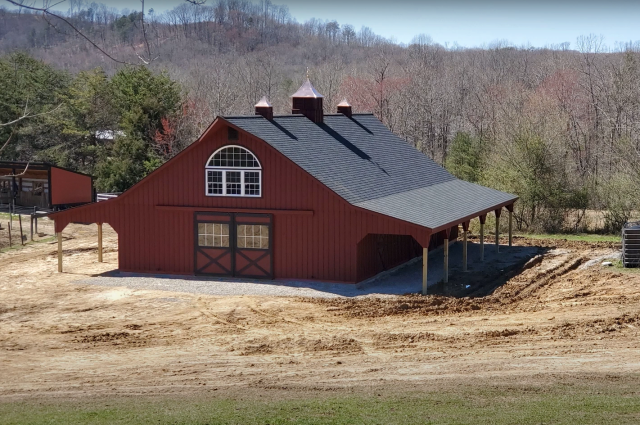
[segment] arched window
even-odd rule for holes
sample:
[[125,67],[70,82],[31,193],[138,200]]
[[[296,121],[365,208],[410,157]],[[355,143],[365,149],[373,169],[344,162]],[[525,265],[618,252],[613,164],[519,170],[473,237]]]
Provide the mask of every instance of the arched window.
[[254,154],[245,148],[240,146],[230,145],[219,149],[211,156],[207,162],[206,169],[206,196],[236,196],[261,197],[261,166]]

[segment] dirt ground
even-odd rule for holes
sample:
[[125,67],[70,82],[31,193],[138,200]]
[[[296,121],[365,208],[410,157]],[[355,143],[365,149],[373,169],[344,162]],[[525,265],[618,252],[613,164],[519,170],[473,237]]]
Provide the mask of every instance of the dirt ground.
[[[220,297],[84,285],[72,282],[117,268],[117,238],[111,228],[105,228],[105,263],[97,263],[96,226],[71,225],[66,229],[64,247],[65,273],[56,273],[56,242],[43,242],[0,255],[0,398],[6,401],[47,397],[67,398],[140,395],[231,394],[249,395],[306,391],[346,391],[374,387],[394,388],[435,387],[453,382],[543,382],[547,380],[607,381],[632,376],[640,373],[640,275],[595,265],[584,269],[585,262],[613,252],[616,244],[517,239],[516,243],[541,245],[550,249],[501,286],[484,291],[482,296],[458,298],[444,295],[323,299],[272,297]],[[479,277],[457,274],[452,280],[472,282]],[[491,285],[494,280],[479,281],[474,287]]]
[[[10,241],[13,248],[21,244],[20,219],[22,220],[22,238],[25,243],[29,242],[31,238],[31,225],[29,215],[22,215],[21,217],[15,215],[9,216],[9,214],[0,213],[0,250],[10,247]],[[54,223],[46,218],[40,218],[38,221],[37,232],[34,225],[33,234],[33,240],[36,241],[48,240],[55,236]],[[9,225],[10,221],[13,225],[10,232]]]

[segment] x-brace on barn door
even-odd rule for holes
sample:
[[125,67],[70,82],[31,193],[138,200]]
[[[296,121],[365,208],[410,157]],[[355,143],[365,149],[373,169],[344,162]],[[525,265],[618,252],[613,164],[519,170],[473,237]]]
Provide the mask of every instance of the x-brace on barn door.
[[273,278],[272,243],[272,219],[270,214],[253,214],[196,212],[194,218],[195,245],[194,270],[196,275],[246,277],[259,278]]

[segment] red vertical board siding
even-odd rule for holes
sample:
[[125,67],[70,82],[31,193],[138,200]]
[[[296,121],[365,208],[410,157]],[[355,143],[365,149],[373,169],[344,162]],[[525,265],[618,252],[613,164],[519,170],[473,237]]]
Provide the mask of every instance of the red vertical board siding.
[[[410,255],[402,243],[412,239],[421,240],[427,229],[354,207],[345,201],[265,142],[241,131],[238,141],[227,141],[227,124],[220,120],[203,138],[118,198],[105,202],[67,210],[55,215],[57,232],[73,221],[85,222],[97,221],[111,224],[119,235],[119,265],[121,270],[139,272],[193,274],[194,239],[192,211],[169,211],[156,209],[158,205],[174,206],[285,210],[289,209],[313,211],[313,216],[274,214],[272,233],[274,272],[275,278],[313,279],[352,282],[358,281],[376,267],[366,237],[370,234],[410,235],[399,239],[385,239],[390,263]],[[228,144],[244,146],[255,154],[262,165],[262,198],[205,197],[205,165],[212,152]]]
[[54,205],[62,205],[86,203],[92,202],[93,196],[92,179],[88,176],[61,169],[56,167],[51,167],[51,203]]

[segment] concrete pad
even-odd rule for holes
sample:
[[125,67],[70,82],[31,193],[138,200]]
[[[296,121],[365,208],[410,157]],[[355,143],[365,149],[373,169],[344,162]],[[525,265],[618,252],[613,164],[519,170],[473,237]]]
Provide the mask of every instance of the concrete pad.
[[[488,274],[492,277],[498,278],[507,271],[526,262],[540,253],[541,249],[537,247],[516,246],[512,247],[501,245],[498,252],[494,244],[485,244],[485,262],[480,262],[480,244],[468,242],[468,272],[462,272],[462,242],[455,242],[449,246],[449,279],[458,283],[465,281],[465,276],[469,276],[469,280],[481,274]],[[391,293],[400,294],[422,292],[422,261],[403,267],[388,275],[363,284],[362,289],[368,293]],[[444,277],[444,256],[442,248],[429,253],[428,266],[428,288],[432,288],[441,283]]]

